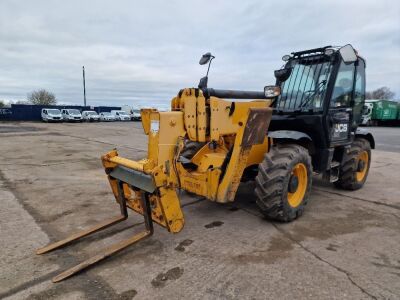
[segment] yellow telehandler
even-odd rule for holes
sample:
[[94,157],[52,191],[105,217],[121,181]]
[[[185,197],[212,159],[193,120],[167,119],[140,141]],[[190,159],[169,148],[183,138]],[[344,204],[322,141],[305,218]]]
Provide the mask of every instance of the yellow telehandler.
[[[100,157],[113,192],[121,211],[120,215],[37,250],[37,254],[43,254],[127,219],[129,209],[143,215],[145,220],[145,230],[106,249],[101,253],[54,277],[52,282],[58,282],[115,253],[153,234],[153,221],[173,233],[178,233],[184,226],[184,219],[177,191],[184,190],[216,202],[225,203],[233,201],[240,182],[246,177],[256,181],[257,204],[267,217],[283,221],[291,221],[301,215],[308,200],[311,187],[313,168],[342,188],[357,189],[364,185],[370,164],[370,148],[374,142],[368,134],[356,132],[347,119],[341,123],[341,127],[332,125],[332,134],[329,138],[335,143],[326,146],[305,129],[303,118],[310,123],[310,130],[318,131],[320,116],[313,113],[312,118],[306,115],[311,110],[309,104],[314,107],[333,98],[332,92],[323,91],[323,87],[336,78],[329,72],[338,71],[334,66],[342,63],[352,48],[342,50],[326,47],[292,54],[284,68],[275,72],[278,85],[265,87],[263,92],[207,89],[208,72],[213,56],[208,52],[200,59],[200,64],[208,64],[207,75],[200,80],[199,87],[182,89],[171,101],[171,111],[161,113],[155,109],[141,109],[143,130],[148,137],[148,156],[137,162],[119,156],[117,150],[113,150]],[[272,116],[273,109],[279,112],[284,104],[288,104],[291,78],[311,71],[315,72],[313,84],[305,84],[301,99],[296,96],[298,111],[292,110],[287,117],[282,113]],[[246,101],[230,101],[226,99],[249,99]],[[270,126],[275,127],[273,132],[268,132]],[[285,124],[295,124],[291,127],[285,128]],[[296,126],[295,116],[299,118]],[[362,58],[355,57],[356,62]],[[323,74],[322,79],[316,77]]]

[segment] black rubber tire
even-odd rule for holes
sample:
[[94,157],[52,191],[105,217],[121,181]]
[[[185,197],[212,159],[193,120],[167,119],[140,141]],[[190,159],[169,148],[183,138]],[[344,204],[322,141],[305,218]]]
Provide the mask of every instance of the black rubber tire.
[[185,145],[184,149],[181,151],[180,156],[182,156],[188,159],[190,159],[197,153],[200,148],[204,146],[205,143],[197,142],[192,141],[188,139],[186,139],[184,143]]
[[[362,138],[356,138],[351,146],[349,152],[344,155],[340,168],[339,173],[339,180],[334,183],[335,187],[342,189],[349,190],[357,190],[362,188],[367,178],[370,167],[371,159],[371,148],[370,144],[366,139]],[[365,175],[362,181],[357,181],[356,175],[358,164],[358,157],[362,151],[367,151],[368,155],[368,159],[367,170]]]
[[[289,222],[301,216],[309,200],[312,183],[312,169],[311,158],[306,148],[296,144],[279,144],[272,147],[269,152],[265,155],[264,160],[259,166],[259,172],[256,178],[256,187],[255,191],[257,198],[256,202],[263,214],[268,218],[285,222]],[[294,166],[299,163],[303,163],[307,171],[307,184],[304,196],[300,204],[296,207],[292,207],[288,201],[288,187],[291,174]]]

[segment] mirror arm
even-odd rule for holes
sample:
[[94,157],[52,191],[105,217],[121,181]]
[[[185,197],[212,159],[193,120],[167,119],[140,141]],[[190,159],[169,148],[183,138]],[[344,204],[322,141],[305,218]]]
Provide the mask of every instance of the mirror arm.
[[211,57],[208,67],[206,75],[207,78],[209,73],[211,63],[212,61],[212,60],[216,57],[212,56]]

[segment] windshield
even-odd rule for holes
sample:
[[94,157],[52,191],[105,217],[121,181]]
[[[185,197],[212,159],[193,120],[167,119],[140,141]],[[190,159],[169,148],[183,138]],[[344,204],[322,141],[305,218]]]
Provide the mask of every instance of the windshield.
[[92,111],[85,112],[89,115],[97,115],[97,113],[93,111]]
[[80,114],[80,111],[76,109],[69,109],[68,112],[73,115],[78,114]]
[[119,111],[118,113],[121,115],[126,115],[128,114],[124,111]]
[[291,74],[285,82],[281,84],[282,94],[277,98],[276,109],[295,111],[302,110],[307,111],[311,109],[322,109],[323,105],[323,100],[328,82],[332,69],[332,63],[321,57],[314,58],[302,58],[293,60],[289,62],[292,69]]
[[60,110],[56,109],[49,109],[47,110],[49,114],[60,114]]

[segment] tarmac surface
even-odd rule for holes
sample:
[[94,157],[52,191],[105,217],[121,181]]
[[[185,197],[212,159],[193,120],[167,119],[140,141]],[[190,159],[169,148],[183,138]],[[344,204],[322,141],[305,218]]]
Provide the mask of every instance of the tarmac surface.
[[400,153],[400,128],[398,127],[363,127],[368,130],[374,135],[377,149],[385,151],[394,152]]
[[252,183],[242,184],[234,203],[223,205],[181,193],[186,224],[182,232],[174,235],[155,224],[154,235],[70,279],[55,284],[50,281],[53,276],[95,254],[105,247],[130,236],[142,229],[144,218],[132,212],[128,220],[64,248],[39,256],[35,255],[35,249],[118,214],[120,209],[115,202],[100,161],[100,155],[117,146],[121,156],[138,160],[146,155],[147,144],[140,123],[42,124],[44,123],[0,123],[0,241],[0,299],[247,299],[400,299],[400,128],[371,128],[377,139],[377,149],[372,152],[372,164],[368,180],[363,189],[353,192],[338,190],[315,177],[311,199],[303,216],[294,222],[286,224],[269,221],[261,216],[255,204]]

